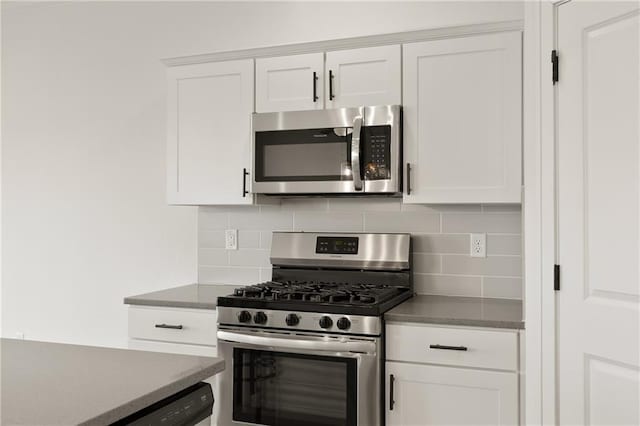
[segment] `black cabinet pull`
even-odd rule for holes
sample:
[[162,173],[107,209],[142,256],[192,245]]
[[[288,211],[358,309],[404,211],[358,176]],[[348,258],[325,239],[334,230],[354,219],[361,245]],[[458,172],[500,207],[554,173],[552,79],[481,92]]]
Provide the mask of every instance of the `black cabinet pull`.
[[468,349],[467,347],[463,346],[453,346],[434,344],[436,345],[432,345],[428,346],[432,349],[455,350],[456,351],[467,351]]
[[182,330],[184,326],[180,325],[174,325],[166,324],[162,323],[164,324],[156,324],[155,327],[156,328],[171,329]]
[[313,102],[315,102],[318,100],[317,91],[317,79],[318,81],[317,73],[315,72],[313,72]]
[[329,99],[332,100],[336,97],[333,94],[333,82],[334,76],[332,70],[329,70]]
[[246,178],[249,174],[246,168],[243,168],[243,182],[242,195],[243,199],[249,192],[246,188]]
[[407,173],[407,195],[410,195],[411,193],[411,167],[410,163],[407,163],[406,167]]
[[390,411],[392,411],[394,407],[395,402],[394,399],[394,386],[395,378],[393,374],[391,374],[390,377],[390,388],[389,407]]

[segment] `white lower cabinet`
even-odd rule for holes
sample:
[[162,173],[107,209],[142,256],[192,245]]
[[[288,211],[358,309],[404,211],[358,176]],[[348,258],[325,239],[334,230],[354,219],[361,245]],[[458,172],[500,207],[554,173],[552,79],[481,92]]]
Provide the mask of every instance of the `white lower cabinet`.
[[[217,342],[216,338],[217,326],[217,312],[213,310],[142,306],[130,306],[129,311],[128,327],[129,333],[128,345],[130,349],[188,355],[217,357]],[[216,425],[217,421],[219,408],[215,401],[219,399],[217,393],[216,376],[204,381],[211,384],[214,395],[214,404],[213,415],[209,423],[205,422],[198,425]]]
[[518,378],[516,373],[491,371],[393,362],[386,362],[387,382],[387,426],[449,425],[516,425],[518,421]]
[[432,326],[421,324],[388,324],[387,328],[386,390],[386,426],[495,425],[518,425],[519,420],[518,331],[492,329]]

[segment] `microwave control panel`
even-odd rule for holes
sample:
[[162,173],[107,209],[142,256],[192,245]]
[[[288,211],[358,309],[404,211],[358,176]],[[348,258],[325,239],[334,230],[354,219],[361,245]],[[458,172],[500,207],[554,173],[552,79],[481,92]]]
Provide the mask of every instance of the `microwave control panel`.
[[391,126],[387,125],[381,126],[369,126],[363,127],[363,137],[365,142],[363,145],[363,158],[364,180],[385,180],[391,178]]

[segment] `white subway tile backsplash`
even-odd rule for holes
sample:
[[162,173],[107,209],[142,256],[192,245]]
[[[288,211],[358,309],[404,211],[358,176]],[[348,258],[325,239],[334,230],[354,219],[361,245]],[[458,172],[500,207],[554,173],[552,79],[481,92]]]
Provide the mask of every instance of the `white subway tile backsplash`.
[[270,281],[272,277],[272,268],[270,267],[266,267],[268,268],[260,268],[260,278],[261,282]]
[[401,200],[394,198],[384,198],[368,200],[364,203],[362,199],[354,198],[333,198],[329,200],[329,210],[334,211],[353,211],[357,212],[370,211],[400,212],[401,208]]
[[489,256],[485,258],[480,258],[461,255],[443,255],[442,272],[448,274],[473,275],[485,275],[498,276],[517,277],[521,276],[522,259],[518,256]]
[[414,252],[421,253],[459,254],[468,254],[470,251],[470,238],[468,234],[413,234],[412,237]]
[[237,250],[229,251],[229,265],[236,266],[266,267],[270,266],[269,255],[269,250],[261,249],[241,249]]
[[198,244],[200,248],[225,248],[225,236],[224,231],[220,230],[216,230],[200,229],[198,236]]
[[218,210],[211,208],[206,207],[202,208],[199,208],[198,225],[201,230],[222,230],[227,229],[228,225],[228,218],[229,214],[227,212]]
[[364,212],[364,230],[367,232],[398,232],[421,233],[436,233],[440,232],[440,214],[416,212],[401,212],[397,213],[387,212]]
[[416,273],[437,273],[441,272],[441,256],[437,255],[418,253],[413,253],[413,271]]
[[273,231],[268,230],[270,231],[261,231],[260,234],[260,248],[265,249],[270,249],[271,247],[272,235]]
[[503,235],[489,234],[487,237],[487,255],[520,255],[522,251],[522,241],[520,235]]
[[412,204],[401,204],[401,211],[414,211],[426,213],[460,212],[464,213],[475,212],[481,212],[481,205],[475,204],[434,204],[430,205]]
[[227,266],[229,263],[229,258],[227,250],[223,249],[218,249],[200,248],[198,251],[198,264],[202,266]]
[[280,206],[281,210],[288,211],[315,211],[319,212],[328,210],[328,200],[324,198],[286,198],[282,200]]
[[484,214],[480,213],[474,214],[450,213],[443,213],[442,218],[443,228],[442,233],[478,233],[476,232],[493,233],[521,234],[521,214]]
[[483,277],[482,292],[482,297],[514,299],[522,299],[522,278],[490,277]]
[[229,213],[229,228],[245,230],[282,230],[289,231],[293,229],[293,213],[276,208],[263,211],[241,211],[237,213]]
[[[521,214],[519,205],[406,205],[398,198],[289,198],[268,205],[248,206],[200,207],[199,212],[199,279],[201,283],[243,285],[269,280],[272,273],[269,260],[272,231],[367,232],[407,232],[412,234],[414,254],[413,261],[415,287],[416,293],[469,296],[476,297],[522,298]],[[483,258],[470,258],[469,253],[469,239],[472,232],[487,233],[487,256]],[[238,229],[238,250],[224,250],[224,229]]]
[[424,274],[414,274],[414,289],[419,294],[441,295],[481,297],[481,277],[472,277]]
[[255,231],[239,230],[238,235],[238,249],[245,249],[260,248],[261,238],[261,231]]
[[294,219],[294,231],[306,231],[311,232],[315,231],[330,232],[363,232],[363,218],[362,213],[350,212],[296,212]]

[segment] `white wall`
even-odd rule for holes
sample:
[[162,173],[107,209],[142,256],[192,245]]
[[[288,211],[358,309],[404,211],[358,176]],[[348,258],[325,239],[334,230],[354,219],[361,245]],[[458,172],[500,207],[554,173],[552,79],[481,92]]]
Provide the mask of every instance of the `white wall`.
[[158,58],[269,45],[522,18],[522,5],[518,3],[307,3],[103,2],[50,3],[14,6],[3,1],[2,26],[2,244],[2,336],[11,337],[18,331],[33,339],[124,346],[126,339],[126,310],[121,300],[124,296],[196,281],[197,270],[196,209],[164,205],[164,160],[165,100],[164,69]]

